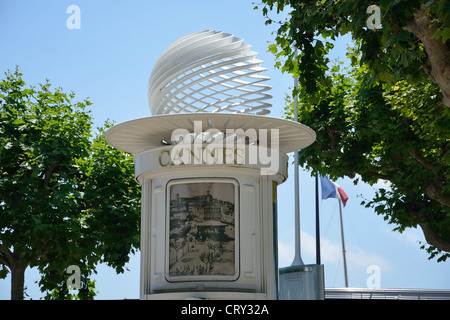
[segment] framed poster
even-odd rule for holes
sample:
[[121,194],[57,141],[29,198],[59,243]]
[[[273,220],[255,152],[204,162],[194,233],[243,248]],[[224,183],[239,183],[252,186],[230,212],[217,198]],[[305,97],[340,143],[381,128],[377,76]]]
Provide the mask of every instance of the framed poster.
[[197,281],[236,280],[239,274],[238,270],[239,262],[238,224],[239,190],[237,181],[233,179],[179,179],[170,181],[167,186],[167,230],[166,277],[169,282],[182,281]]

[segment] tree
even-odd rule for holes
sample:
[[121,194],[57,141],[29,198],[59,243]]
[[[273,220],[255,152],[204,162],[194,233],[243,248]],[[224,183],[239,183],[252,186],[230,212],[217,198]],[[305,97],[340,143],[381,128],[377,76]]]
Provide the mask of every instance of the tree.
[[[267,19],[266,24],[279,23],[274,43],[268,49],[278,57],[275,65],[299,78],[299,88],[292,93],[300,96],[299,120],[317,131],[317,140],[312,146],[300,152],[300,162],[315,173],[328,174],[333,178],[358,175],[362,181],[373,184],[380,179],[391,181],[390,188],[380,189],[374,198],[366,204],[397,226],[396,230],[401,231],[408,227],[420,226],[423,230],[431,257],[441,254],[438,261],[447,259],[450,251],[450,187],[448,183],[450,163],[449,145],[450,131],[450,50],[450,8],[447,1],[388,0],[374,1],[357,0],[287,1],[263,0],[263,13]],[[333,47],[332,41],[345,34],[350,34],[356,47],[348,50],[348,58],[352,61],[349,72],[331,64],[327,55]],[[380,9],[381,27],[372,29],[367,26],[374,13],[367,9],[374,4]],[[288,18],[278,22],[268,17],[275,10],[279,13],[290,9]],[[287,110],[287,117],[292,116],[292,103]],[[295,43],[298,53],[293,49]]]
[[[87,99],[81,102],[73,102],[74,93],[65,94],[60,87],[52,91],[48,80],[37,89],[33,87],[27,88],[17,67],[15,72],[5,72],[6,78],[0,81],[0,279],[11,273],[11,299],[20,299],[24,298],[24,273],[27,267],[37,267],[42,276],[39,284],[47,299],[65,299],[69,298],[91,299],[95,296],[94,283],[90,278],[99,263],[105,263],[121,273],[130,255],[139,245],[140,189],[134,180],[133,163],[130,155],[119,151],[108,145],[103,137],[105,129],[112,125],[108,121],[93,139],[91,135],[92,119],[86,108],[91,104]],[[79,266],[81,285],[76,295],[67,288],[67,268],[72,265]]]

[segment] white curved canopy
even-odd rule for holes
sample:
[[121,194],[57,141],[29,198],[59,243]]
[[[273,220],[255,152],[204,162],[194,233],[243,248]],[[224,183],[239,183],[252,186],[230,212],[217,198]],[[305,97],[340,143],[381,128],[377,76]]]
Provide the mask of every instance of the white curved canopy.
[[118,149],[134,154],[154,148],[160,147],[171,141],[172,133],[177,129],[185,129],[190,132],[194,132],[194,122],[201,121],[203,131],[213,128],[225,133],[226,129],[241,129],[245,131],[248,129],[254,129],[257,131],[264,129],[270,130],[275,128],[279,133],[279,142],[277,149],[282,152],[287,153],[305,148],[314,142],[316,137],[314,130],[302,124],[288,120],[263,116],[243,114],[226,114],[194,113],[189,115],[183,114],[160,115],[128,121],[117,125],[109,129],[106,133],[105,138],[109,144]]

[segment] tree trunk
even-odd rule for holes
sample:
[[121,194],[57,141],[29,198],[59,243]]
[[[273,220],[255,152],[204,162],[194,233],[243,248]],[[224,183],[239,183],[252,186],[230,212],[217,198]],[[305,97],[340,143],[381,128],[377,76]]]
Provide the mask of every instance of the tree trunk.
[[436,83],[440,87],[443,97],[441,104],[447,107],[450,107],[450,53],[447,45],[442,42],[442,39],[432,39],[437,27],[432,25],[433,18],[426,14],[426,6],[422,4],[421,8],[414,13],[414,19],[407,24],[404,29],[416,35],[423,44],[431,65],[431,69],[428,73],[432,81]]
[[4,245],[0,245],[0,262],[7,266],[10,270],[11,274],[11,300],[24,300],[24,289],[25,271],[28,266],[28,263],[24,263],[20,261],[20,254],[17,249],[13,254],[8,247]]
[[11,269],[11,300],[23,300],[24,296],[24,289],[25,271],[26,267],[24,267],[20,265],[21,266],[13,266]]

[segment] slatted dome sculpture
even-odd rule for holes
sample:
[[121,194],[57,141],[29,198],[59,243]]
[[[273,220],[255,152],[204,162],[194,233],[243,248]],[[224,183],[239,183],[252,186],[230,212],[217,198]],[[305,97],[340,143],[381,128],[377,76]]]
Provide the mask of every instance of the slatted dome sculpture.
[[241,39],[231,34],[209,30],[196,32],[187,35],[172,43],[161,55],[154,66],[149,81],[148,97],[152,115],[193,112],[205,112],[214,113],[218,112],[241,113],[264,115],[270,113],[270,104],[266,101],[273,97],[266,92],[272,87],[264,83],[271,78],[260,74],[268,69],[260,66],[264,61],[256,59],[257,52],[251,51],[251,46],[247,44]]

